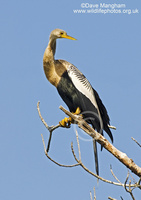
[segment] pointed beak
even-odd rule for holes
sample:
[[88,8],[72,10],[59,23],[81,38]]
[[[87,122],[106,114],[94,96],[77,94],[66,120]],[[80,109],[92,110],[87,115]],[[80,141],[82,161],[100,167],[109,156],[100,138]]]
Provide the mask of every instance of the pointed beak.
[[60,37],[72,40],[78,40],[68,35],[63,35]]

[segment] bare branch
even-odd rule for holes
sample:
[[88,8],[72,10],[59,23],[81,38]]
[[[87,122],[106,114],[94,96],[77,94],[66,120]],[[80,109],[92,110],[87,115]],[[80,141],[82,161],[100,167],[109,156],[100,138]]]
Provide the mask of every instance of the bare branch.
[[140,186],[141,180],[141,178],[140,178],[137,184],[139,187],[140,190],[141,188],[141,184]]
[[111,198],[113,197],[108,197],[108,199],[113,200],[117,200],[113,198]]
[[[124,184],[111,181],[103,178],[99,176],[91,171],[83,164],[81,160],[78,160],[75,154],[73,147],[73,143],[71,143],[71,147],[73,155],[77,163],[86,171],[90,174],[94,176],[104,182],[105,182],[119,186],[124,186]],[[136,185],[131,185],[133,187]],[[127,187],[129,186],[128,184]]]
[[100,134],[93,129],[83,118],[82,120],[82,117],[75,115],[74,115],[70,112],[65,109],[61,106],[59,108],[74,120],[76,124],[78,124],[79,127],[84,130],[85,128],[85,132],[90,136],[93,138],[107,150],[112,154],[121,162],[135,174],[139,177],[141,177],[141,168],[137,165],[135,164],[133,160],[129,158],[126,154],[122,152],[117,149],[107,140]]
[[136,141],[133,137],[130,138],[137,143],[137,146],[138,144],[141,148],[141,144]]
[[81,154],[79,141],[78,137],[78,133],[76,129],[76,136],[78,149],[79,155],[79,159],[81,162]]
[[41,134],[43,145],[44,146],[44,150],[45,154],[48,158],[49,159],[54,163],[59,166],[64,167],[74,167],[80,165],[78,163],[71,165],[67,165],[61,164],[52,159],[48,154],[46,150],[44,139],[42,134]]
[[133,195],[132,190],[135,188],[131,189],[131,180],[129,180],[129,187],[128,188],[130,189],[127,189],[127,182],[129,178],[129,170],[125,181],[124,187],[127,193],[128,192],[129,193],[133,200],[135,200],[134,196]]
[[[94,192],[94,200],[96,200],[96,196],[95,187],[93,188]],[[90,190],[90,196],[91,200],[93,200],[92,196],[92,192]]]
[[119,180],[115,175],[113,172],[112,167],[110,164],[110,170],[114,178],[121,184],[122,184]]
[[96,194],[95,187],[93,188],[94,190],[94,200],[96,200]]
[[40,102],[41,101],[38,101],[37,106],[38,113],[41,120],[45,126],[49,131],[50,132],[51,132],[60,127],[61,125],[60,124],[53,126],[48,126],[48,125],[43,118],[41,114],[39,106]]
[[59,124],[55,126],[48,126],[48,125],[43,118],[41,114],[39,106],[40,102],[41,101],[38,101],[37,106],[38,113],[41,120],[50,133],[50,134],[47,147],[47,153],[49,150],[50,144],[52,136],[52,132],[56,129],[60,127],[60,124]]
[[109,128],[116,130],[116,127],[114,126],[108,125]]
[[108,197],[108,199],[113,200],[117,200],[113,198],[111,198],[113,197]]
[[80,166],[81,164],[81,160],[78,160],[75,154],[73,147],[73,142],[71,142],[71,149],[74,157],[77,163],[79,163]]
[[[133,189],[137,187],[140,189],[141,189],[141,184],[140,186],[141,179],[140,177],[139,181],[132,185],[130,180],[128,185],[127,183],[129,176],[128,174],[124,184],[120,182],[111,169],[111,172],[114,177],[117,181],[117,182],[110,181],[103,178],[95,174],[88,169],[86,167],[82,162],[81,159],[81,154],[79,141],[78,136],[77,130],[76,132],[76,136],[78,149],[79,155],[79,161],[77,158],[74,151],[73,147],[73,143],[71,143],[71,147],[74,158],[75,159],[77,163],[72,165],[67,165],[61,164],[52,159],[48,154],[48,152],[46,149],[44,139],[42,134],[42,138],[44,149],[45,154],[47,157],[49,159],[54,163],[59,166],[64,167],[74,167],[79,165],[86,171],[90,174],[94,176],[102,181],[119,186],[122,186],[129,192],[133,199],[134,199],[132,192]],[[110,152],[117,158],[120,160],[119,156],[120,158],[121,156],[123,160],[126,159],[126,155],[119,151],[112,145],[102,136],[98,133],[92,128],[83,120],[81,116],[77,116],[64,109],[63,107],[60,107],[61,111],[62,110],[69,116],[73,119],[75,123],[77,123],[80,128],[84,130],[87,134],[94,138]],[[56,129],[60,127],[60,124],[59,124],[55,126],[48,126],[47,124],[41,115],[39,107],[39,103],[41,102],[38,102],[37,107],[39,115],[41,119],[41,120],[50,133],[50,137],[49,139],[48,146],[49,146],[51,138],[52,132]],[[95,192],[94,190],[94,200],[96,199]],[[130,160],[133,162],[130,158],[129,160]],[[124,162],[123,163],[124,165]],[[128,188],[130,189],[127,189]]]
[[92,194],[90,190],[90,199],[93,200],[92,198]]

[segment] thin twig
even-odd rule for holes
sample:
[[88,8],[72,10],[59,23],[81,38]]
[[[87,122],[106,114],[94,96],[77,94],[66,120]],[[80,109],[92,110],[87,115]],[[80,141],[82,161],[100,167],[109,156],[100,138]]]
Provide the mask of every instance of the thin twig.
[[93,188],[94,190],[94,200],[96,200],[96,194],[95,187]]
[[74,167],[80,165],[78,163],[71,165],[67,165],[61,164],[52,159],[48,154],[46,150],[44,139],[42,134],[41,134],[43,145],[44,146],[44,150],[45,154],[48,158],[49,159],[54,163],[59,166],[64,167]]
[[92,198],[92,194],[90,190],[90,199],[93,200]]
[[128,188],[130,189],[127,189],[127,182],[129,178],[129,170],[124,184],[124,187],[127,193],[128,192],[129,193],[133,200],[135,200],[135,199],[132,192],[133,189],[131,189],[131,179],[129,182],[129,187]]
[[111,198],[113,197],[108,197],[108,199],[113,200],[117,200],[113,198]]
[[116,130],[116,127],[114,126],[108,125],[109,128]]
[[136,141],[138,140],[136,140],[132,137],[130,138],[138,144],[136,145],[139,145],[141,148],[141,144],[138,142]]
[[50,134],[47,147],[47,152],[49,152],[50,145],[52,137],[52,134],[54,130],[60,127],[60,124],[57,124],[59,125],[49,127],[48,129],[50,133]]
[[140,186],[141,181],[141,177],[137,183],[138,187],[139,185],[139,189],[141,189],[141,184]]
[[[93,188],[94,192],[94,200],[96,200],[96,196],[95,187]],[[90,190],[90,196],[91,200],[93,200],[92,196],[92,192]]]
[[81,165],[81,160],[78,160],[75,154],[73,147],[73,142],[71,142],[71,149],[74,157],[78,164]]
[[45,121],[41,114],[39,106],[40,102],[41,101],[38,101],[37,106],[38,113],[41,120],[50,133],[50,134],[47,147],[47,153],[49,150],[52,136],[52,133],[53,131],[61,126],[60,124],[53,126],[48,126],[48,125]]
[[45,121],[41,115],[40,108],[39,107],[40,101],[38,101],[37,106],[38,113],[41,120],[47,129],[49,129],[49,127],[47,123]]
[[121,184],[122,184],[119,180],[115,175],[113,172],[112,167],[110,164],[110,170],[114,178]]
[[81,154],[79,141],[78,137],[78,133],[76,129],[76,136],[78,149],[79,155],[79,159],[81,162]]
[[52,132],[51,130],[48,142],[47,149],[46,151],[49,152],[50,145],[52,137]]
[[40,102],[41,101],[38,101],[37,106],[38,113],[41,120],[45,126],[49,131],[49,132],[53,131],[58,128],[62,126],[59,124],[58,124],[54,126],[55,125],[51,126],[48,126],[48,125],[45,121],[41,114],[39,106]]
[[125,190],[127,191],[127,182],[129,178],[129,171],[128,171],[126,179],[124,185]]

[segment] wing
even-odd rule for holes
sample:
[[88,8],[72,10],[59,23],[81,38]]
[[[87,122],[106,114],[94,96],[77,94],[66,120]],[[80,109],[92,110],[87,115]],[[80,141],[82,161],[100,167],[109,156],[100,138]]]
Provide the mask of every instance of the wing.
[[73,65],[69,65],[67,69],[68,75],[72,82],[75,87],[79,93],[78,95],[79,97],[79,106],[81,110],[84,117],[88,119],[90,119],[86,121],[94,126],[93,127],[97,129],[97,131],[101,133],[102,135],[103,128],[103,124],[99,110],[97,102],[95,98],[93,89],[91,85],[84,75]]
[[[97,92],[93,89],[91,85],[84,75],[73,65],[70,65],[67,70],[68,72],[68,74],[72,81],[75,86],[79,92],[85,96],[91,101],[92,105],[87,106],[86,101],[86,99],[84,104],[83,102],[83,107],[85,111],[93,111],[98,114],[99,120],[101,124],[100,127],[104,126],[103,127],[103,129],[106,131],[110,138],[113,143],[113,137],[111,132],[108,126],[110,124],[110,120],[106,109],[101,100]],[[93,123],[95,122],[92,122],[93,126],[99,131],[96,125],[94,124]],[[101,133],[102,135],[102,130]]]
[[111,132],[108,126],[109,124],[110,126],[110,119],[108,115],[107,111],[98,94],[96,91],[96,90],[93,89],[97,104],[98,104],[98,106],[101,116],[102,119],[105,132],[107,132],[107,133],[109,136],[112,142],[113,142],[113,137]]
[[67,70],[68,74],[74,85],[77,89],[80,92],[88,98],[95,107],[97,110],[98,108],[98,107],[94,94],[93,89],[91,85],[84,75],[73,65],[70,65]]

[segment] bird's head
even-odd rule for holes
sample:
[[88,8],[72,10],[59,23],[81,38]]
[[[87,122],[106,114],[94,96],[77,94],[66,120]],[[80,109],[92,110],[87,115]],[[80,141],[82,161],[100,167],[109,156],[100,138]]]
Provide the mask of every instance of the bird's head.
[[68,35],[67,34],[64,30],[59,29],[54,29],[51,33],[50,35],[50,39],[54,39],[52,40],[56,39],[55,40],[59,38],[64,38],[73,40],[77,40],[76,39]]

